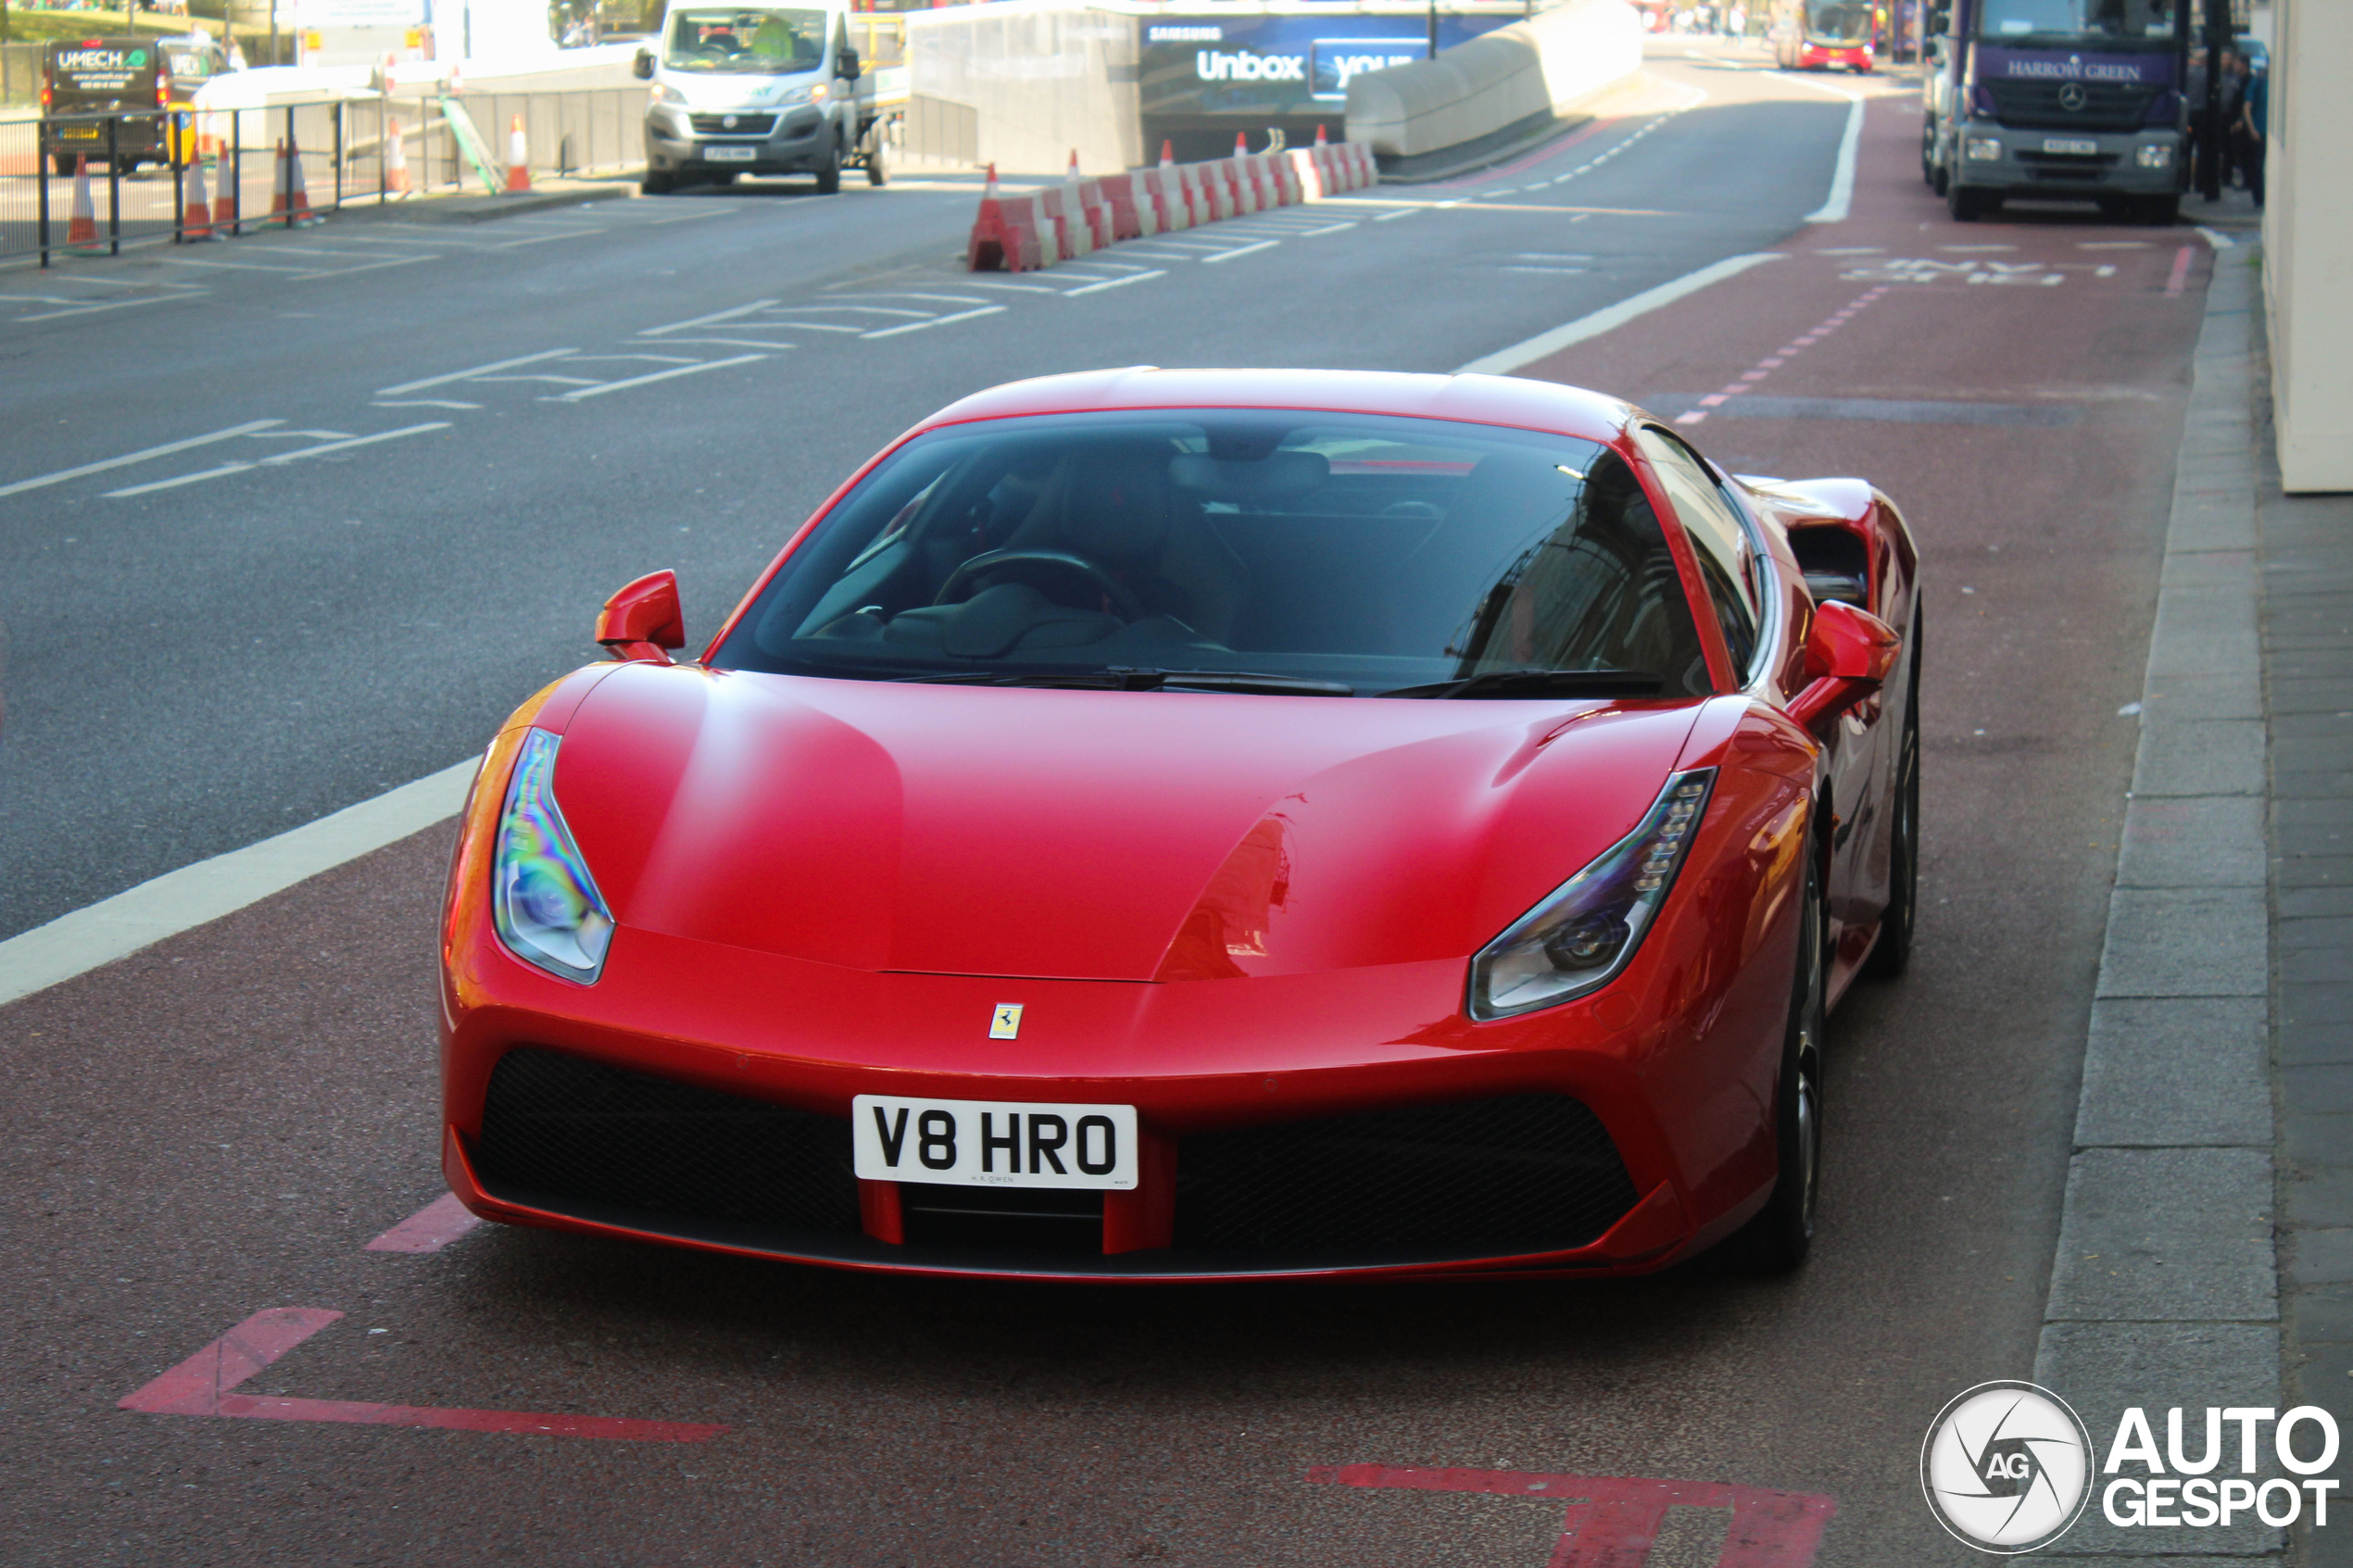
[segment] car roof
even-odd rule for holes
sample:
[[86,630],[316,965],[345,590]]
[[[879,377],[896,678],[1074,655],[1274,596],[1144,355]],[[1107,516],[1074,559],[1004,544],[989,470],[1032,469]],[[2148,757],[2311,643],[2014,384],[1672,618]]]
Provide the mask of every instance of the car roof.
[[1297,409],[1438,419],[1546,431],[1608,444],[1617,440],[1634,412],[1624,401],[1562,383],[1503,376],[1303,370],[1168,370],[1133,367],[1043,377],[1007,383],[964,397],[925,420],[922,428],[980,420],[1063,413],[1160,408],[1248,408]]

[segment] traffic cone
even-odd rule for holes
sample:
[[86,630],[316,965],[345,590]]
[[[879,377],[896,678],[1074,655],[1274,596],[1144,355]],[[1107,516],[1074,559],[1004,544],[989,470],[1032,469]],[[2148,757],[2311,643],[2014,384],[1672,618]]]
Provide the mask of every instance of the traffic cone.
[[287,227],[291,221],[289,196],[290,181],[287,166],[287,151],[284,138],[277,141],[272,183],[271,205],[265,222]]
[[324,217],[313,211],[308,198],[304,167],[299,145],[289,140],[288,146],[291,180],[290,210],[291,226],[309,227],[324,224]]
[[1165,169],[1175,167],[1172,140],[1164,139],[1159,161],[1159,167]]
[[190,166],[188,173],[192,182],[182,225],[181,238],[184,243],[220,238],[213,231],[204,162],[199,161]]
[[1065,178],[1067,182],[1075,183],[1079,182],[1082,178],[1078,157],[1074,147],[1071,154]]
[[1238,130],[1233,156],[1237,157],[1242,157],[1248,156],[1248,151],[1245,134]]
[[67,245],[73,249],[96,249],[100,244],[94,220],[94,207],[89,179],[87,156],[77,156],[75,182]]
[[985,187],[983,200],[995,200],[999,198],[998,177],[994,163],[988,163]]
[[522,115],[511,116],[508,168],[505,190],[508,194],[526,193],[532,189],[527,164],[527,147]]
[[389,120],[384,156],[384,187],[386,194],[404,196],[411,193],[410,178],[405,157],[405,142],[401,125],[396,118]]
[[205,162],[211,174],[211,184],[214,194],[211,206],[211,216],[216,238],[226,238],[236,230],[239,219],[239,196],[234,182],[223,169],[218,152],[206,157]]
[[1317,127],[1315,145],[1317,150],[1325,149],[1327,145],[1327,131],[1324,124],[1319,122]]

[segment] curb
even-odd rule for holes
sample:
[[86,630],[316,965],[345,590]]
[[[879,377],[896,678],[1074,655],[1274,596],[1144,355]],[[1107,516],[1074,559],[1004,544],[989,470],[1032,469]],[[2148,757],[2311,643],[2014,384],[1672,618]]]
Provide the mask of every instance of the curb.
[[635,179],[571,185],[538,187],[528,193],[492,195],[465,194],[414,196],[400,200],[361,204],[348,203],[328,215],[333,220],[425,224],[473,223],[635,195]]
[[[2208,292],[2181,447],[2140,715],[2141,731],[2086,1047],[2073,1147],[2033,1379],[2073,1402],[2096,1435],[2127,1406],[2165,1407],[2279,1406],[2281,1338],[2274,1214],[2273,1110],[2270,1080],[2270,930],[2265,841],[2265,729],[2255,545],[2256,455],[2252,362],[2253,271],[2222,250]],[[2068,1555],[2142,1558],[2183,1548],[2110,1523],[2095,1506],[2059,1549]],[[2196,1552],[2243,1560],[2279,1552],[2284,1532],[2252,1520],[2198,1532]]]

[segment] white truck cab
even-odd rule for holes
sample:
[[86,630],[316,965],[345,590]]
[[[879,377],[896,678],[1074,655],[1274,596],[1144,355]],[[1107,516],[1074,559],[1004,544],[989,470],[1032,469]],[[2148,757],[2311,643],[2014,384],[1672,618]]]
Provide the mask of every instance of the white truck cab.
[[863,167],[872,185],[885,183],[885,139],[899,109],[877,92],[880,75],[867,71],[850,43],[849,6],[841,0],[819,0],[797,6],[714,4],[671,0],[659,32],[635,56],[635,74],[653,83],[645,119],[645,194],[665,194],[685,183],[727,184],[738,175],[812,174],[821,193],[837,191],[844,168]]

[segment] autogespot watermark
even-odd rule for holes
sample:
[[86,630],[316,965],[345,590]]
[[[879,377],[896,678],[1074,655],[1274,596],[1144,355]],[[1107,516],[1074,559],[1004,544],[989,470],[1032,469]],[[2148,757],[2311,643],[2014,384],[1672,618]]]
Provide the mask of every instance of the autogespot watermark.
[[[2297,1407],[2282,1413],[2259,1407],[2206,1407],[2202,1446],[2195,1457],[2185,1451],[2185,1410],[2167,1409],[2162,1449],[2145,1407],[2124,1409],[2098,1469],[2089,1431],[2063,1399],[2031,1383],[1994,1382],[1971,1387],[1951,1400],[1931,1424],[1919,1459],[1923,1492],[1937,1519],[1957,1539],[1991,1554],[2034,1552],[2058,1539],[2079,1521],[2097,1490],[2103,1517],[2117,1527],[2208,1529],[2253,1520],[2275,1528],[2295,1524],[2309,1507],[2311,1524],[2324,1527],[2337,1480],[2321,1477],[2339,1457],[2339,1431],[2334,1416],[2317,1406]],[[2238,1475],[2216,1475],[2235,1448]],[[2264,1474],[2266,1458],[2296,1479]],[[2225,1433],[2235,1425],[2235,1446]],[[2268,1424],[2268,1444],[2258,1435]]]

